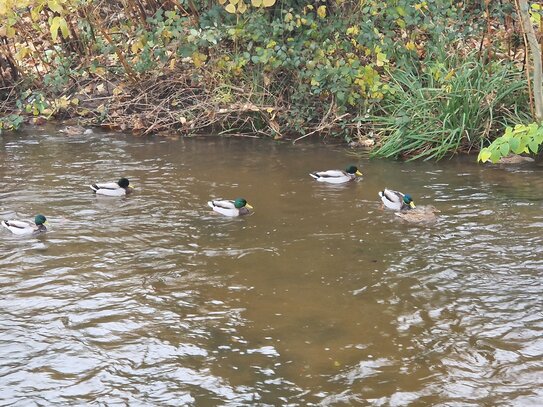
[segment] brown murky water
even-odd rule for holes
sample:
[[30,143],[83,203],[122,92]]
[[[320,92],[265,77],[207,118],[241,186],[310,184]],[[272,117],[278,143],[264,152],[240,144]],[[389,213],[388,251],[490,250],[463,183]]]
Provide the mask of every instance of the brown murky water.
[[[50,232],[39,238],[17,238],[0,229],[0,404],[14,406],[62,405],[323,406],[356,405],[385,406],[428,405],[453,406],[543,405],[543,167],[534,164],[498,169],[474,164],[467,159],[430,163],[403,163],[352,158],[344,147],[279,144],[264,140],[202,138],[185,140],[141,139],[116,135],[65,136],[53,131],[0,137],[0,218],[30,218],[41,211],[49,218]],[[407,225],[379,207],[377,191],[385,186],[411,193],[419,205],[432,203],[441,210],[439,222],[429,227]],[[245,196],[256,210],[252,216],[231,220],[210,214],[205,202],[211,197],[230,197]],[[309,171],[341,167],[358,163],[365,174],[361,181],[344,186],[321,185],[308,176]],[[90,182],[115,180],[122,175],[128,176],[138,189],[130,198],[96,198],[88,188]]]

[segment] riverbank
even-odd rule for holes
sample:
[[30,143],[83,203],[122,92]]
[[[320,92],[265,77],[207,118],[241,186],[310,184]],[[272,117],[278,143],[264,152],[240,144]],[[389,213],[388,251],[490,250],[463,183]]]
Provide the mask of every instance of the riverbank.
[[[47,120],[75,120],[83,126],[95,126],[138,134],[243,134],[297,141],[312,137],[331,138],[371,148],[375,156],[402,158],[441,158],[452,154],[476,151],[502,133],[505,127],[529,119],[529,105],[522,63],[524,55],[523,44],[514,39],[519,33],[513,21],[504,17],[506,8],[499,6],[485,19],[475,18],[485,11],[474,5],[450,7],[450,2],[440,0],[429,4],[410,5],[376,2],[365,6],[331,2],[299,5],[295,0],[266,8],[225,4],[187,7],[167,1],[145,1],[101,4],[58,1],[54,7],[18,9],[13,3],[5,16],[7,40],[1,47],[2,111],[1,127],[5,130],[15,129],[25,121],[40,123]],[[466,15],[475,23],[466,30]]]

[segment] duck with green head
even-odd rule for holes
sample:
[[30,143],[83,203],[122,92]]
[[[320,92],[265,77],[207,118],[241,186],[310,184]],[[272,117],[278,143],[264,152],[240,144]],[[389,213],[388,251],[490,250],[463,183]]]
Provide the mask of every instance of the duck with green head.
[[379,195],[384,205],[388,208],[397,211],[409,210],[410,209],[415,208],[415,204],[412,198],[409,194],[404,194],[400,192],[391,190],[386,188],[382,191],[379,191]]
[[130,186],[130,181],[126,178],[120,178],[118,182],[96,183],[89,186],[97,195],[112,196],[124,196],[129,194],[133,192],[134,188],[133,186]]
[[358,176],[362,176],[363,175],[356,166],[352,165],[345,169],[345,171],[341,170],[331,170],[315,172],[308,174],[313,178],[320,182],[335,184],[340,184],[352,181]]
[[228,200],[220,199],[214,200],[207,202],[208,206],[212,208],[216,212],[225,216],[234,217],[247,215],[251,213],[250,209],[254,208],[243,198],[238,198],[234,200]]
[[19,235],[35,235],[43,233],[47,231],[46,225],[48,221],[44,215],[39,214],[34,217],[34,225],[30,223],[24,221],[12,220],[3,220],[0,224],[14,234]]

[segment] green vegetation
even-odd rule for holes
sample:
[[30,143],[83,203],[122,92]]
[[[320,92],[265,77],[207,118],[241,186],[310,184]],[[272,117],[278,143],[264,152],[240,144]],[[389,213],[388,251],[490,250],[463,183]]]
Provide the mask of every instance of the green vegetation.
[[504,135],[499,137],[492,142],[489,147],[481,149],[478,156],[478,161],[485,162],[490,161],[495,164],[503,157],[507,157],[510,153],[517,154],[537,154],[543,145],[543,127],[533,123],[529,125],[517,125],[513,128],[507,127]]
[[367,119],[379,133],[384,133],[382,144],[374,151],[374,155],[389,157],[404,156],[414,158],[426,157],[439,159],[454,151],[469,152],[472,148],[477,148],[486,140],[508,125],[530,117],[525,111],[518,111],[516,107],[528,105],[522,74],[509,65],[489,63],[485,65],[477,60],[471,53],[465,57],[463,62],[453,60],[430,65],[420,74],[396,69],[391,75],[393,82],[390,94],[379,106],[377,114]]
[[[503,132],[503,128],[527,121],[530,116],[526,75],[523,70],[524,42],[511,1],[491,2],[470,2],[391,0],[309,0],[237,0],[198,1],[194,0],[4,0],[0,5],[0,70],[2,111],[7,115],[0,120],[2,129],[16,129],[21,123],[20,116],[48,119],[77,118],[79,122],[142,134],[245,133],[297,140],[315,135],[374,144],[374,156],[439,159],[453,153],[481,148]],[[532,16],[540,15],[541,8],[532,7]],[[542,23],[534,16],[533,25]]]

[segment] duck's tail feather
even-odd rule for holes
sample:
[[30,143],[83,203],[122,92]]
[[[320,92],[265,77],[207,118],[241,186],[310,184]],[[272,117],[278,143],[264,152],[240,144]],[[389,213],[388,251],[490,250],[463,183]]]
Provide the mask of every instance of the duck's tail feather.
[[90,185],[90,187],[94,192],[98,191],[99,187],[95,184],[91,184],[93,185]]
[[318,179],[319,177],[319,176],[316,172],[314,173],[309,173],[309,175],[315,179]]

